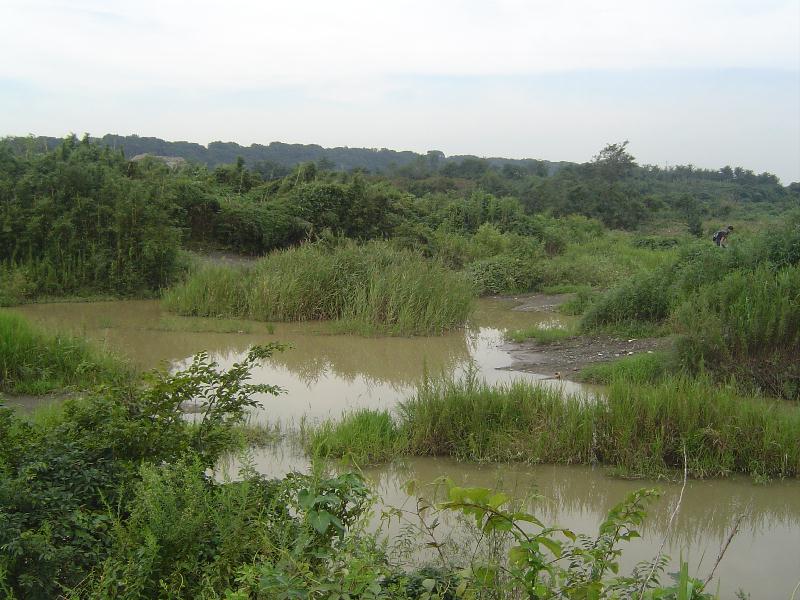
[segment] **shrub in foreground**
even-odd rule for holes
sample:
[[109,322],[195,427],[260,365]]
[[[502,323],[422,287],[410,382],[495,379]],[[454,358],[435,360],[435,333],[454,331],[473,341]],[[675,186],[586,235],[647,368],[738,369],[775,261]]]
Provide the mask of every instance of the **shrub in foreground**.
[[[0,534],[0,589],[12,598],[50,599],[85,580],[90,573],[108,558],[115,539],[122,535],[120,521],[135,513],[136,499],[144,496],[142,486],[154,487],[160,467],[180,469],[182,461],[201,478],[193,483],[181,475],[175,481],[194,494],[207,478],[203,474],[236,439],[232,429],[243,421],[246,410],[254,405],[253,393],[278,391],[274,387],[246,384],[251,367],[274,350],[274,346],[253,348],[246,359],[223,374],[201,354],[188,369],[171,375],[155,375],[147,388],[67,400],[59,411],[29,421],[0,406]],[[138,555],[143,560],[137,566],[140,570],[159,553],[152,546],[162,540],[145,534]],[[192,399],[200,399],[204,410],[194,424],[185,419],[180,406]],[[179,528],[180,523],[171,519],[181,511],[166,511],[167,503],[161,503],[164,527]],[[123,597],[154,597],[144,587]],[[174,544],[191,546],[192,539],[172,539]],[[186,533],[192,526],[188,519],[180,531]]]

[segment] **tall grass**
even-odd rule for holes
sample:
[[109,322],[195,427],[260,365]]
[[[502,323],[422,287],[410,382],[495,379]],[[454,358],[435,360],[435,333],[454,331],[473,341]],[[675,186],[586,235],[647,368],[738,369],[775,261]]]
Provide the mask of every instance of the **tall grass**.
[[706,378],[667,377],[656,385],[636,384],[621,379],[611,384],[605,397],[594,400],[576,395],[563,396],[558,390],[522,381],[492,387],[471,377],[461,381],[441,380],[424,382],[414,397],[401,405],[397,422],[393,423],[385,412],[365,411],[348,415],[342,422],[323,425],[314,441],[317,455],[340,456],[357,453],[374,461],[400,453],[416,455],[449,456],[468,461],[521,461],[537,463],[598,463],[613,466],[631,476],[667,476],[683,468],[685,447],[689,473],[696,477],[721,477],[744,472],[758,479],[800,477],[800,409],[775,401],[741,396],[731,387],[716,385]]
[[324,458],[333,457],[346,457],[361,465],[389,461],[398,449],[399,439],[397,427],[388,411],[364,409],[344,415],[338,422],[325,421],[316,426],[307,427],[303,432],[303,443],[306,450],[311,456]]
[[586,366],[578,374],[578,380],[587,382],[607,385],[617,381],[625,381],[638,384],[653,383],[658,382],[673,370],[672,357],[668,352],[660,351],[651,353],[628,356],[615,361],[598,363]]
[[535,462],[581,463],[597,462],[620,467],[632,475],[658,475],[683,466],[683,446],[687,450],[689,472],[698,477],[725,476],[735,472],[748,473],[756,477],[794,477],[800,475],[800,410],[776,402],[738,396],[732,388],[715,385],[706,378],[667,378],[659,385],[638,385],[623,381],[613,383],[605,397],[593,402],[577,396],[562,397],[558,391],[523,382],[494,387],[468,380],[461,382],[444,381],[422,387],[414,398],[402,405],[402,425],[406,430],[410,452],[421,454],[445,454],[468,460],[521,460]]
[[721,378],[733,375],[743,381],[750,381],[770,393],[800,400],[800,265],[785,268],[775,272],[771,267],[764,265],[754,271],[735,271],[714,285],[704,287],[677,310],[675,319],[678,327],[684,334],[677,343],[678,358],[682,365],[693,372],[706,368],[713,370]]
[[130,372],[119,359],[92,346],[86,341],[63,334],[49,334],[33,326],[18,315],[0,312],[0,389],[16,393],[39,394],[69,387],[87,388],[106,381],[118,379],[128,376]]
[[435,262],[427,261],[414,253],[394,249],[384,243],[375,242],[359,246],[352,243],[333,248],[320,244],[309,244],[269,255],[248,269],[209,267],[201,270],[166,294],[164,300],[168,308],[181,314],[199,316],[245,317],[263,321],[337,320],[348,329],[361,333],[383,333],[407,335],[438,333],[464,324],[472,308],[472,289],[464,278]]
[[406,439],[408,452],[417,455],[443,455],[469,461],[499,461],[516,460],[540,462],[588,463],[593,461],[592,446],[593,427],[582,406],[586,400],[576,396],[563,397],[559,390],[518,381],[510,384],[492,387],[471,377],[461,381],[443,379],[427,381],[419,387],[415,396],[400,405],[400,426]]

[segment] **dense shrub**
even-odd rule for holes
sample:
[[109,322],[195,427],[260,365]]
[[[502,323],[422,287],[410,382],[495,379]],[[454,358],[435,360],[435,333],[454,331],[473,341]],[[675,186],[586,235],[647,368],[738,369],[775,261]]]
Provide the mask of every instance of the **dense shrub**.
[[800,398],[800,266],[789,267],[776,271],[765,265],[753,271],[734,271],[715,284],[704,286],[676,311],[675,318],[680,331],[685,334],[678,340],[678,357],[682,364],[693,372],[708,368],[723,378],[732,375],[745,382],[752,382],[768,393],[791,398]]
[[[12,598],[49,599],[64,593],[64,589],[86,582],[92,570],[105,561],[126,533],[119,522],[138,511],[157,510],[165,520],[177,515],[166,510],[167,505],[142,505],[140,480],[145,487],[160,465],[189,465],[194,484],[203,485],[204,473],[233,442],[232,426],[243,421],[246,410],[254,405],[253,393],[278,391],[271,386],[246,384],[251,367],[259,360],[268,356],[274,347],[253,348],[246,359],[223,374],[201,354],[189,368],[171,376],[155,375],[146,389],[105,390],[96,396],[66,400],[57,412],[45,419],[29,421],[0,406],[0,563],[0,588]],[[184,419],[181,404],[198,398],[205,410],[195,424]],[[136,569],[152,563],[154,538],[139,530],[144,537]],[[164,550],[193,543],[187,538]],[[169,519],[168,528],[173,529],[181,523]],[[180,531],[185,534],[192,526],[188,521]],[[185,493],[197,492],[197,486],[186,488]],[[191,482],[180,475],[181,486]]]
[[172,226],[173,201],[155,178],[143,179],[126,176],[126,161],[118,154],[70,136],[58,149],[43,155],[35,155],[25,160],[12,155],[7,147],[0,145],[0,182],[5,200],[0,221],[0,279],[11,282],[15,291],[1,293],[5,302],[23,299],[33,295],[53,295],[102,291],[123,294],[159,289],[171,282],[175,275],[180,237],[178,229]]

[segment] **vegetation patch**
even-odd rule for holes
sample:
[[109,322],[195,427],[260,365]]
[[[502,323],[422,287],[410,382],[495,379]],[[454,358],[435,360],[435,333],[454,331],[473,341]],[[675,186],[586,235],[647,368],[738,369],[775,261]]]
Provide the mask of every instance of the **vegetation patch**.
[[303,440],[306,450],[311,456],[324,458],[335,457],[349,458],[357,464],[362,465],[386,462],[394,456],[398,448],[399,437],[397,427],[389,412],[376,410],[365,409],[346,414],[337,422],[325,421],[315,426],[307,426],[303,434]]
[[[800,410],[777,401],[741,396],[733,387],[717,385],[705,378],[665,377],[656,385],[638,384],[630,380],[613,380],[605,396],[595,399],[572,395],[564,397],[559,390],[522,381],[493,387],[470,378],[462,381],[443,380],[429,381],[411,399],[401,405],[399,424],[403,446],[410,454],[450,456],[467,461],[526,461],[540,463],[599,463],[618,467],[633,476],[663,476],[683,467],[683,448],[687,452],[689,473],[697,477],[727,476],[733,473],[746,473],[756,478],[797,477],[800,473]],[[652,369],[641,369],[651,377]]]
[[84,340],[63,334],[50,334],[30,324],[23,318],[17,315],[0,311],[0,389],[10,392],[28,394],[41,394],[66,388],[89,388],[108,381],[120,381],[130,376],[131,372],[118,358],[93,346]]
[[[238,482],[218,482],[206,475],[224,453],[236,447],[255,393],[278,393],[274,386],[247,384],[251,369],[278,347],[252,348],[245,360],[223,373],[201,353],[188,368],[172,375],[154,374],[144,388],[121,391],[107,388],[100,395],[68,400],[28,419],[0,406],[0,520],[0,547],[14,551],[0,553],[0,588],[9,598],[65,598],[160,597],[167,591],[170,598],[370,598],[389,600],[453,597],[453,590],[467,597],[560,597],[601,592],[629,597],[642,589],[647,600],[674,597],[682,590],[692,589],[695,600],[711,598],[683,563],[675,585],[659,584],[667,561],[661,556],[629,575],[618,575],[622,540],[636,537],[655,490],[638,490],[613,507],[595,536],[579,535],[566,528],[547,526],[505,494],[486,488],[465,488],[446,481],[447,500],[435,506],[420,497],[416,514],[387,506],[383,518],[415,525],[414,534],[404,534],[403,543],[436,549],[434,565],[414,570],[392,561],[378,536],[367,533],[373,497],[362,478],[349,472],[333,477],[292,473],[281,479],[268,479],[245,467]],[[341,426],[321,429],[312,434],[320,454],[362,452],[362,456],[378,458],[397,431],[387,412],[372,411],[349,415]],[[446,513],[460,514],[467,534],[480,543],[468,561],[434,533]],[[195,423],[182,419],[181,406],[201,397],[204,409]]]
[[723,379],[732,376],[770,394],[800,400],[800,265],[775,270],[765,265],[753,271],[733,271],[715,285],[704,286],[689,300],[677,309],[675,318],[679,330],[685,334],[678,339],[677,356],[682,366],[694,374],[707,368]]
[[307,244],[290,250],[273,253],[246,270],[217,267],[204,268],[166,294],[164,300],[169,309],[184,315],[203,316],[243,317],[266,321],[335,320],[351,325],[353,330],[404,335],[431,334],[462,326],[472,310],[472,288],[466,280],[435,262],[429,261],[411,252],[395,250],[385,243],[374,242],[366,245],[345,244],[331,248],[323,244]]
[[532,339],[542,344],[549,344],[567,339],[575,335],[575,330],[558,322],[554,322],[543,324],[538,324],[529,328],[510,331],[506,333],[506,339],[520,343]]
[[576,378],[580,381],[597,384],[610,384],[616,381],[626,381],[637,384],[656,383],[665,377],[671,370],[671,357],[668,352],[660,351],[624,357],[613,362],[592,364],[581,369]]

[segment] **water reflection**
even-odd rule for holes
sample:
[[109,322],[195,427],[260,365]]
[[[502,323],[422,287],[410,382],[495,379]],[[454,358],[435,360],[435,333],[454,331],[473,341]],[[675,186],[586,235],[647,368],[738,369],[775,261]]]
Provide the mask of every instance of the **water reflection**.
[[[514,300],[483,299],[477,302],[477,309],[468,328],[442,336],[405,338],[401,337],[366,338],[352,335],[333,335],[326,323],[277,323],[269,325],[248,321],[231,321],[232,327],[244,333],[225,333],[163,330],[164,319],[180,324],[180,319],[168,316],[156,301],[133,301],[29,305],[15,309],[49,328],[76,332],[126,356],[143,369],[166,365],[176,368],[186,365],[194,353],[206,351],[225,368],[243,357],[248,348],[254,344],[277,341],[289,344],[291,348],[275,355],[253,370],[253,381],[282,386],[288,393],[277,398],[266,396],[258,398],[265,407],[256,417],[262,420],[296,421],[301,418],[317,419],[338,416],[345,411],[364,407],[390,409],[412,394],[416,385],[426,373],[433,376],[458,376],[471,367],[490,384],[521,378],[538,381],[544,376],[505,370],[514,363],[509,354],[500,348],[505,329],[528,327],[538,322],[550,322],[554,317],[549,313],[512,311]],[[572,391],[584,389],[570,382],[552,381],[548,383]]]
[[[367,338],[334,334],[322,323],[278,323],[272,332],[265,324],[241,321],[241,333],[163,331],[162,322],[166,315],[156,301],[136,301],[32,305],[13,309],[52,329],[68,329],[93,339],[129,358],[141,368],[183,365],[193,354],[205,350],[225,367],[240,359],[251,345],[273,341],[289,342],[294,348],[274,356],[255,370],[253,381],[280,385],[289,392],[284,396],[262,398],[264,406],[254,418],[269,421],[338,416],[342,411],[362,406],[391,408],[410,395],[424,373],[457,375],[473,364],[481,377],[492,383],[519,378],[534,380],[544,376],[503,370],[514,362],[500,347],[504,331],[554,319],[552,314],[509,310],[515,302],[503,300],[481,300],[469,330],[431,338]],[[706,575],[735,517],[744,510],[749,516],[731,545],[720,570],[722,597],[731,597],[739,585],[753,592],[753,598],[788,598],[800,575],[800,483],[796,481],[756,487],[744,479],[690,483],[678,519],[670,531],[665,528],[679,489],[674,484],[655,484],[665,491],[644,528],[644,539],[633,542],[624,556],[626,570],[639,560],[651,559],[666,534],[668,553],[701,564],[700,575]],[[498,487],[526,499],[534,491],[543,496],[529,507],[547,522],[564,524],[580,532],[593,533],[610,507],[631,491],[652,483],[607,478],[602,470],[585,467],[465,464],[441,459],[409,459],[392,466],[365,470],[386,503],[395,505],[409,502],[401,484],[412,478],[424,483],[445,475],[462,484]],[[308,468],[307,460],[297,447],[283,445],[254,453],[252,460],[259,471],[274,476]],[[569,382],[550,380],[546,383],[570,391],[587,390]],[[222,467],[235,474],[240,464],[234,461]]]
[[[446,476],[459,485],[494,487],[524,501],[528,510],[548,524],[567,526],[579,533],[594,534],[608,511],[632,491],[644,487],[657,487],[663,494],[650,508],[648,518],[641,530],[643,538],[629,543],[623,557],[623,568],[630,571],[638,561],[651,559],[666,536],[666,553],[672,557],[673,569],[681,556],[690,561],[699,576],[706,577],[737,518],[742,512],[746,515],[718,570],[723,598],[733,597],[739,587],[752,592],[754,598],[788,598],[800,575],[800,482],[794,481],[755,485],[747,478],[689,482],[677,518],[670,529],[667,524],[680,492],[680,484],[611,478],[600,467],[549,465],[499,464],[486,465],[461,463],[447,458],[406,458],[391,465],[367,468],[362,471],[381,498],[380,508],[386,506],[411,508],[415,500],[405,492],[405,483],[410,480],[425,484]],[[305,470],[309,465],[299,448],[279,443],[275,448],[256,450],[250,460],[259,472],[278,477],[292,470]],[[436,485],[422,485],[419,492],[431,502],[445,498],[435,495]],[[443,536],[458,525],[453,517],[443,517]],[[233,475],[237,472],[239,461],[231,460],[224,468]],[[396,523],[386,531],[393,539],[401,532]],[[417,557],[432,558],[422,550]],[[463,536],[457,543],[465,543]]]

